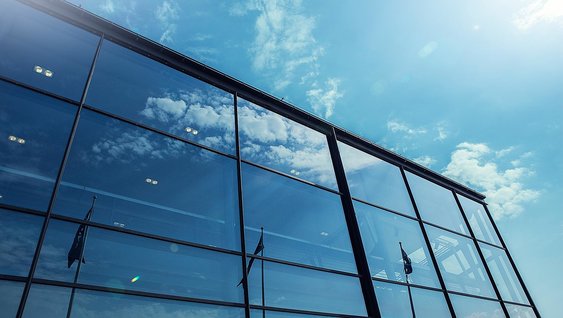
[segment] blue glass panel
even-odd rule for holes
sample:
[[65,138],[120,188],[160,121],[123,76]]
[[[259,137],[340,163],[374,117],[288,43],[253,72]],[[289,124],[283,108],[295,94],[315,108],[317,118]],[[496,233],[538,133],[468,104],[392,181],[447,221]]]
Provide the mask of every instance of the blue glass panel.
[[56,318],[61,317],[59,318],[67,317],[67,313],[68,309],[71,292],[70,288],[36,284],[32,284],[24,309],[23,318],[41,318],[45,317]]
[[442,317],[451,317],[451,315],[443,292],[432,291],[418,288],[412,288],[411,291],[413,299],[415,310],[417,317],[431,317],[435,318]]
[[501,245],[500,241],[486,212],[483,205],[479,203],[458,194],[458,197],[466,216],[476,238],[480,239],[499,246]]
[[262,317],[271,318],[327,318],[327,316],[323,316],[306,314],[301,314],[291,313],[272,311],[265,311],[265,313],[261,310],[256,309],[250,311],[250,317],[253,318],[264,318]]
[[[412,318],[412,312],[408,288],[407,286],[375,281],[374,285],[377,299],[382,318]],[[435,318],[446,317],[451,317],[443,292],[440,292],[411,287],[411,295],[414,309],[417,317],[431,317]]]
[[88,93],[87,104],[156,128],[228,153],[235,153],[234,116],[233,95],[225,92],[151,59],[108,41],[104,41]]
[[401,173],[399,168],[378,158],[363,152],[342,142],[338,142],[338,146],[346,174],[347,180],[352,196],[389,209],[410,215],[415,216],[414,210]]
[[240,250],[240,239],[237,188],[236,161],[232,159],[90,111],[84,109],[54,208],[55,213],[83,219],[93,203],[93,196],[97,197],[92,217],[93,221],[123,228],[146,232],[168,237],[235,250]]
[[0,203],[44,211],[47,210],[53,187],[69,136],[77,107],[59,101],[5,82],[0,82]]
[[510,318],[537,318],[532,308],[528,307],[510,304],[505,303],[505,305],[509,314]]
[[416,284],[434,287],[440,287],[438,279],[427,247],[418,222],[359,202],[353,202],[362,238],[363,245],[367,256],[371,274],[374,277],[405,282],[404,267],[399,242],[402,242],[403,248],[411,260],[413,271],[409,276],[409,282]]
[[241,153],[242,158],[309,181],[331,188],[336,188],[336,181],[328,146],[326,136],[318,132],[245,100],[238,98],[238,109],[240,133]]
[[44,219],[41,217],[0,209],[0,274],[19,276],[28,276],[30,267],[35,251],[37,243]]
[[80,225],[73,223],[56,221],[50,220],[45,238],[41,248],[39,260],[35,272],[34,277],[52,280],[71,282],[74,280],[77,264],[75,261],[70,267],[67,267],[67,255],[73,243],[75,235]]
[[33,9],[16,1],[5,0],[0,2],[0,66],[0,74],[25,83],[77,101],[81,98],[98,42],[99,37],[69,24]]
[[450,294],[450,298],[456,314],[456,317],[461,318],[504,318],[506,317],[503,312],[501,306],[499,302],[487,300],[476,298]]
[[264,227],[264,255],[270,257],[316,266],[352,272],[357,271],[351,248],[350,239],[345,221],[340,197],[333,193],[249,165],[243,164],[243,178],[247,252],[251,253],[259,240],[261,227]]
[[16,282],[10,281],[0,280],[0,318],[12,318],[16,317],[16,315],[25,283],[21,282]]
[[265,306],[278,307],[323,312],[366,316],[365,306],[358,278],[324,272],[269,262],[263,262],[264,274],[264,280],[262,280],[262,261],[256,260],[253,264],[249,277],[249,295],[250,303],[256,305],[262,305],[261,288],[264,283]]

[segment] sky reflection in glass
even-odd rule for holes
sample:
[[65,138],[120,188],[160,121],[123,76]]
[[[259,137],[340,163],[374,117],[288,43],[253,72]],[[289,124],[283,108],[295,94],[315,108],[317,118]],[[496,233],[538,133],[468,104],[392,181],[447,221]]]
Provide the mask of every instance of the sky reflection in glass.
[[[412,309],[411,309],[407,286],[375,281],[374,285],[377,299],[382,318],[412,318]],[[417,317],[431,317],[436,318],[447,317],[451,317],[445,298],[442,292],[438,292],[434,291],[411,287],[411,292],[415,313]]]
[[25,285],[23,282],[16,282],[12,281],[0,280],[0,318],[11,318],[15,317],[17,312],[20,301],[21,296]]
[[473,232],[476,238],[499,246],[501,245],[500,241],[486,212],[483,205],[465,197],[461,195],[457,195]]
[[528,307],[510,304],[505,303],[505,305],[509,314],[510,318],[535,318],[537,317],[531,307]]
[[37,284],[32,284],[25,306],[23,317],[24,318],[62,317],[66,317],[70,300],[71,288],[69,288]]
[[504,318],[506,317],[503,312],[501,306],[499,302],[487,300],[464,296],[452,294],[450,294],[450,298],[456,314],[457,318],[474,318],[478,317],[489,318]]

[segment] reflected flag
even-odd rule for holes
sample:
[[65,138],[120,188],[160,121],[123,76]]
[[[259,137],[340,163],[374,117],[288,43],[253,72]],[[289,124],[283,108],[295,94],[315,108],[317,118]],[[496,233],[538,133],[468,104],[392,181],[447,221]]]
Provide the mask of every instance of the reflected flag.
[[[80,260],[84,247],[85,236],[86,226],[85,224],[81,224],[78,229],[76,233],[71,247],[68,252],[67,257],[67,267],[70,268],[75,260]],[[89,221],[94,207],[95,198],[94,196],[94,201],[91,207],[87,213],[84,219],[85,221]],[[86,263],[84,258],[82,255],[82,263]]]
[[[263,229],[258,243],[253,254],[256,255],[263,251],[264,247],[263,240]],[[250,271],[255,260],[255,258],[251,258],[248,265],[247,272],[247,277],[250,273]],[[244,278],[243,277],[237,286],[238,286],[243,282]]]
[[404,250],[402,247],[402,243],[400,242],[399,241],[404,267],[404,271],[406,275],[411,274],[413,271],[412,267],[411,260],[408,256],[408,255]]

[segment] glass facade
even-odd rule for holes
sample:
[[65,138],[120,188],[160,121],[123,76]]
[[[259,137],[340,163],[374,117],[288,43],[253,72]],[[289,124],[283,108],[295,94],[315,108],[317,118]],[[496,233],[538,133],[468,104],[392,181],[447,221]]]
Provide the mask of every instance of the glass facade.
[[52,5],[53,16],[14,0],[0,2],[0,237],[0,317],[297,317],[413,317],[498,317],[539,317],[479,194],[416,167],[335,128],[297,110],[281,111],[280,106],[260,101],[262,92],[239,91],[212,76],[204,81],[187,67],[179,68],[132,45],[126,45],[128,31],[101,36],[116,27],[90,16],[101,27],[86,26],[72,16],[76,9],[63,2]]

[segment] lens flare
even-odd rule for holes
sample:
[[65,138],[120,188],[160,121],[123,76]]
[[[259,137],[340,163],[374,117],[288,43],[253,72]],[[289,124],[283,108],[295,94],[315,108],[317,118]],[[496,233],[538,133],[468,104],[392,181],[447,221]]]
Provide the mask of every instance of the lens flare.
[[131,283],[134,283],[140,279],[140,276],[136,276],[131,279]]

